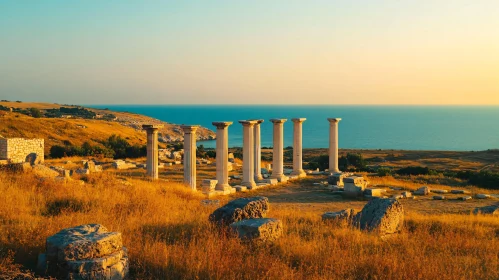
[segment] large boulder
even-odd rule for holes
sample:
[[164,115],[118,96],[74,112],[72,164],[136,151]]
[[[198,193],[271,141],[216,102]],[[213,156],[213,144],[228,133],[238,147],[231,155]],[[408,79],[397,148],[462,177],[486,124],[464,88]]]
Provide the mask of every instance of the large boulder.
[[402,205],[398,200],[378,198],[370,200],[358,214],[354,217],[354,224],[363,230],[373,231],[378,233],[381,235],[391,234],[400,232],[403,227],[404,217],[404,210]]
[[40,255],[39,259],[38,268],[39,272],[48,272],[49,275],[64,279],[123,279],[127,277],[128,271],[128,261],[127,250],[122,245],[121,233],[117,232],[109,232],[104,226],[97,224],[88,224],[62,230],[56,234],[47,238],[46,243],[46,253]]
[[329,220],[338,221],[351,221],[355,214],[355,211],[352,209],[345,209],[340,211],[334,212],[327,212],[322,215],[322,219],[325,221]]
[[491,206],[479,207],[474,209],[473,214],[478,215],[478,214],[487,215],[499,216],[499,205],[493,205]]
[[415,195],[428,195],[430,192],[430,188],[426,186],[424,186],[415,191],[414,192]]
[[222,207],[217,209],[210,215],[209,220],[219,225],[228,225],[245,219],[262,218],[266,217],[266,215],[269,209],[269,205],[268,198],[264,197],[252,197],[248,198],[241,198],[231,201],[227,204]]
[[280,220],[271,218],[259,218],[255,219],[248,219],[239,221],[231,224],[230,227],[238,236],[242,240],[254,241],[263,242],[273,241],[277,239],[282,235],[283,229],[282,223]]

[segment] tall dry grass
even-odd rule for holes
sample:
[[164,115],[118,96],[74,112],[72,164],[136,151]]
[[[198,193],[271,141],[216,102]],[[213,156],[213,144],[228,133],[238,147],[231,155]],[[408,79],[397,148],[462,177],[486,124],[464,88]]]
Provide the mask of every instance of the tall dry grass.
[[324,223],[316,212],[298,211],[281,207],[271,208],[270,216],[282,219],[285,229],[284,236],[273,245],[249,245],[222,233],[208,223],[208,216],[217,206],[201,206],[202,197],[191,193],[179,185],[132,180],[124,181],[106,173],[90,176],[86,184],[40,181],[29,174],[5,174],[0,174],[0,191],[3,201],[0,205],[0,273],[18,268],[10,261],[8,251],[13,252],[13,261],[27,269],[34,269],[38,253],[43,252],[46,238],[63,228],[88,223],[101,223],[111,230],[123,232],[124,242],[129,249],[131,265],[131,274],[133,279],[499,279],[499,219],[492,217],[457,215],[426,216],[413,213],[406,218],[406,231],[385,241],[376,236],[340,224]]

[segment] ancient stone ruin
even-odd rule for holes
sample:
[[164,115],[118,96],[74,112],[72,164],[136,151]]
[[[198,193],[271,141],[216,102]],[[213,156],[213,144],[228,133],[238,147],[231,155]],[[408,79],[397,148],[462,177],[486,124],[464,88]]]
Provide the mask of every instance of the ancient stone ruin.
[[46,243],[46,253],[39,255],[37,270],[40,274],[55,277],[58,279],[82,279],[80,280],[100,279],[104,280],[111,279],[116,280],[125,279],[128,274],[129,265],[127,253],[127,249],[122,244],[121,232],[109,232],[104,226],[97,224],[88,224],[62,230],[56,234],[47,238]]
[[21,163],[28,162],[33,165],[35,164],[39,164],[44,162],[44,139],[35,139],[13,138],[0,138],[0,161],[5,161],[5,163]]

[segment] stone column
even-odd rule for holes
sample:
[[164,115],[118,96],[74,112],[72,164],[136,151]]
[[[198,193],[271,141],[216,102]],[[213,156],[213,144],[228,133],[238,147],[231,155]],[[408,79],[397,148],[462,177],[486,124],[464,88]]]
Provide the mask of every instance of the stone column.
[[146,158],[147,173],[146,171],[147,176],[155,180],[158,179],[159,172],[158,171],[158,130],[164,126],[162,125],[143,125],[142,127],[147,133],[147,160]]
[[338,163],[338,124],[340,120],[341,122],[341,118],[328,118],[329,123],[330,121],[329,136],[329,172],[332,173],[339,172]]
[[288,119],[272,119],[270,120],[273,124],[273,166],[271,178],[276,179],[280,182],[285,182],[288,178],[284,175],[283,170],[283,150],[284,146],[283,135],[283,125]]
[[255,145],[254,152],[254,177],[255,181],[259,181],[263,180],[263,178],[261,172],[261,135],[260,124],[265,120],[256,120],[257,122],[254,126],[254,147]]
[[241,185],[245,186],[250,189],[251,189],[257,186],[254,180],[254,136],[253,134],[254,130],[254,126],[258,121],[239,121],[243,127],[243,179]]
[[194,191],[196,191],[196,134],[196,130],[200,127],[197,125],[182,125],[181,127],[184,132],[184,183],[188,185]]
[[228,182],[228,126],[232,124],[232,122],[213,122],[212,124],[217,127],[216,134],[216,180],[218,181],[216,185],[215,190],[230,191],[231,187]]
[[293,118],[292,120],[294,124],[294,128],[293,149],[293,172],[290,174],[300,177],[304,177],[307,175],[306,174],[302,168],[302,123],[307,119],[305,118]]

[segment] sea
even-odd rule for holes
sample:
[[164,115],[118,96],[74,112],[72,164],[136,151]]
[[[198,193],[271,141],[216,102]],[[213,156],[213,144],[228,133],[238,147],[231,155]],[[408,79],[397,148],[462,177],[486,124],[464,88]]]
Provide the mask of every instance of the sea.
[[[432,150],[463,151],[475,151],[499,148],[499,106],[336,106],[328,105],[306,106],[240,105],[88,105],[94,108],[108,108],[114,111],[131,112],[146,115],[167,122],[177,124],[199,125],[215,130],[212,121],[232,121],[233,123],[229,128],[229,147],[241,147],[243,129],[238,120],[263,119],[261,127],[262,147],[272,147],[272,124],[269,120],[273,118],[288,119],[284,124],[284,146],[293,146],[293,127],[292,118],[307,118],[303,125],[303,148],[328,148],[329,126],[328,118],[342,118],[339,124],[339,148],[369,149]],[[215,148],[215,141],[198,141],[198,145],[210,148]]]

